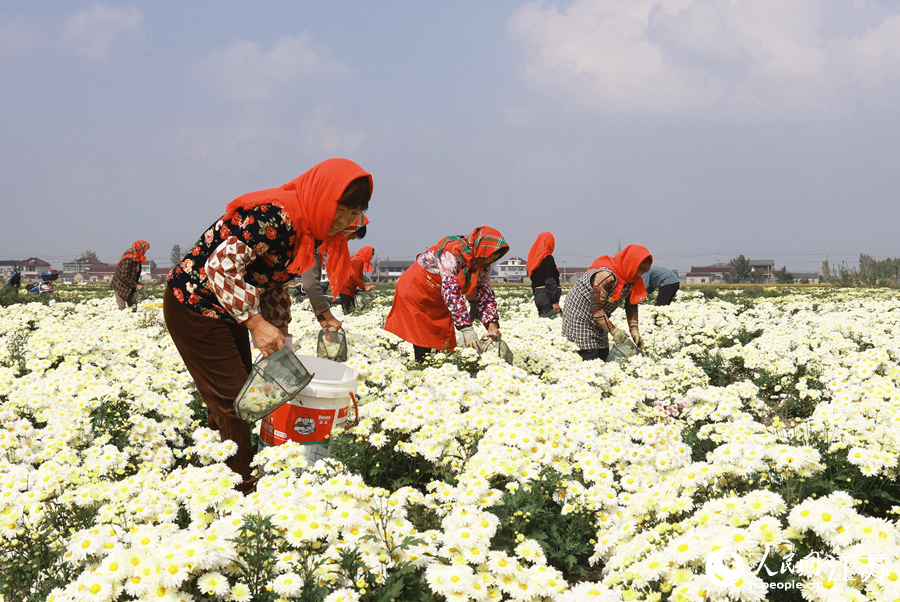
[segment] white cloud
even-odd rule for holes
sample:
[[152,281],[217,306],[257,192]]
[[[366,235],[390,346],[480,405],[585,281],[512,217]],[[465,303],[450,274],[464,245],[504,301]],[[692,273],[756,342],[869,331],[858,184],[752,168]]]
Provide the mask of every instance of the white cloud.
[[279,39],[268,53],[252,42],[239,41],[210,55],[203,63],[202,68],[215,81],[221,92],[231,99],[243,102],[269,100],[280,86],[309,78],[341,67],[323,58],[313,45],[312,36],[304,32],[300,37],[288,36]]
[[727,114],[828,113],[851,110],[876,98],[893,102],[900,78],[900,13],[860,2],[853,7],[824,0],[607,0],[576,0],[565,9],[537,2],[520,7],[510,19],[509,32],[525,52],[524,76],[536,88],[559,98],[599,112],[634,115]]
[[108,57],[113,45],[120,40],[140,36],[142,32],[143,15],[138,8],[132,6],[120,8],[110,7],[100,2],[93,2],[89,10],[79,12],[67,19],[62,25],[62,38],[64,43],[72,47],[78,53],[89,58],[104,59]]
[[308,145],[313,148],[319,148],[326,156],[337,156],[343,154],[349,154],[357,150],[365,143],[368,138],[366,131],[360,128],[354,127],[349,118],[332,106],[322,105],[313,109],[309,118],[304,122],[303,127],[305,138]]

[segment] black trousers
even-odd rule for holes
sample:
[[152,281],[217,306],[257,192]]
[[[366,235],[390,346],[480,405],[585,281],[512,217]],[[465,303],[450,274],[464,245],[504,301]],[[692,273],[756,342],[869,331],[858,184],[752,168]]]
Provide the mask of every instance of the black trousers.
[[671,304],[680,287],[680,283],[673,283],[660,286],[655,303],[656,306],[665,306]]
[[584,361],[589,361],[593,360],[600,359],[604,361],[608,358],[609,352],[609,348],[596,349],[580,350],[579,349],[578,353]]
[[339,296],[340,302],[344,313],[346,314],[353,310],[355,306],[355,296],[343,293],[340,293]]

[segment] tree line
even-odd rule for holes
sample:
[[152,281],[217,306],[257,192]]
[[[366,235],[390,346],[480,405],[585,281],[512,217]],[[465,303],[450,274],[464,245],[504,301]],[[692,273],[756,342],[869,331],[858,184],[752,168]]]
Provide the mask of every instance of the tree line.
[[889,258],[878,260],[867,254],[861,254],[858,268],[851,268],[842,263],[837,268],[837,273],[832,282],[840,286],[894,287],[900,285],[900,258]]
[[[859,268],[852,268],[841,262],[834,271],[826,259],[822,264],[822,281],[840,286],[892,287],[900,286],[900,258],[889,258],[878,260],[867,254],[860,254]],[[725,281],[731,283],[750,283],[759,284],[764,282],[765,276],[763,272],[753,270],[749,259],[742,254],[729,261],[730,272],[724,275]],[[790,284],[794,282],[794,275],[785,266],[772,272],[774,282],[781,284]]]

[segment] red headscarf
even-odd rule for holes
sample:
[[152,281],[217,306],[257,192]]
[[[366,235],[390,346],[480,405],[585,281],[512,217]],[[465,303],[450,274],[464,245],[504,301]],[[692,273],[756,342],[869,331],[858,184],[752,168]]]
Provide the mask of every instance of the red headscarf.
[[326,269],[336,291],[348,279],[350,257],[346,238],[343,231],[328,236],[338,205],[338,200],[352,181],[360,177],[368,177],[370,192],[373,186],[373,177],[351,160],[339,158],[332,158],[322,162],[281,187],[252,192],[238,197],[228,205],[223,219],[227,220],[239,209],[244,209],[270,203],[282,208],[288,215],[297,234],[291,262],[288,266],[289,273],[299,274],[311,268],[315,262],[315,241],[323,241],[318,252],[325,259]]
[[652,264],[652,256],[647,248],[639,245],[628,245],[613,257],[607,256],[598,257],[591,265],[590,269],[602,267],[609,269],[615,274],[617,281],[611,297],[612,302],[618,300],[625,285],[630,282],[634,283],[631,290],[630,299],[630,304],[638,304],[646,298],[647,294],[643,279],[637,275],[638,268],[645,259],[649,258]]
[[501,257],[508,252],[509,246],[500,232],[493,228],[485,226],[480,226],[467,236],[449,236],[442,239],[429,250],[434,252],[437,258],[448,252],[456,255],[458,263],[461,267],[459,274],[460,287],[465,295],[474,291],[478,278],[472,279],[473,272],[479,275],[484,268],[474,270],[474,263],[476,259],[489,257],[498,250],[503,250]]
[[363,266],[363,271],[368,272],[373,272],[374,269],[371,263],[374,253],[374,248],[370,246],[364,246],[355,253],[351,259],[351,261],[360,261]]
[[527,274],[530,275],[539,265],[543,259],[554,252],[555,246],[555,239],[551,232],[541,232],[538,236],[535,242],[532,246],[528,254],[526,268]]
[[138,263],[142,263],[146,262],[146,258],[145,254],[149,247],[150,246],[148,242],[143,240],[139,240],[134,242],[130,248],[124,253],[117,264],[128,257]]

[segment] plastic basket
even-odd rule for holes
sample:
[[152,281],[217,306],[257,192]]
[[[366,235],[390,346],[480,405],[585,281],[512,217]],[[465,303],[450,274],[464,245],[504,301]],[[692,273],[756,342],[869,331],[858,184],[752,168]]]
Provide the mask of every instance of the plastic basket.
[[489,337],[483,337],[481,340],[481,356],[494,356],[499,357],[512,366],[514,358],[513,354],[507,343],[503,340],[495,341]]
[[348,349],[345,331],[341,328],[337,330],[329,329],[323,329],[319,332],[317,344],[317,356],[321,358],[327,359],[338,362],[345,362],[348,357]]
[[354,308],[357,310],[362,310],[367,307],[371,306],[375,298],[375,294],[370,291],[358,291],[354,298]]
[[245,421],[251,423],[259,420],[293,399],[309,384],[313,377],[292,351],[285,347],[270,356],[255,363],[248,378],[235,401],[236,416]]
[[613,361],[622,360],[640,353],[640,349],[635,344],[631,338],[627,338],[622,342],[614,345],[610,348],[607,361]]
[[136,289],[132,295],[131,301],[134,306],[145,300],[149,298],[149,293],[146,286],[145,286],[140,289]]

